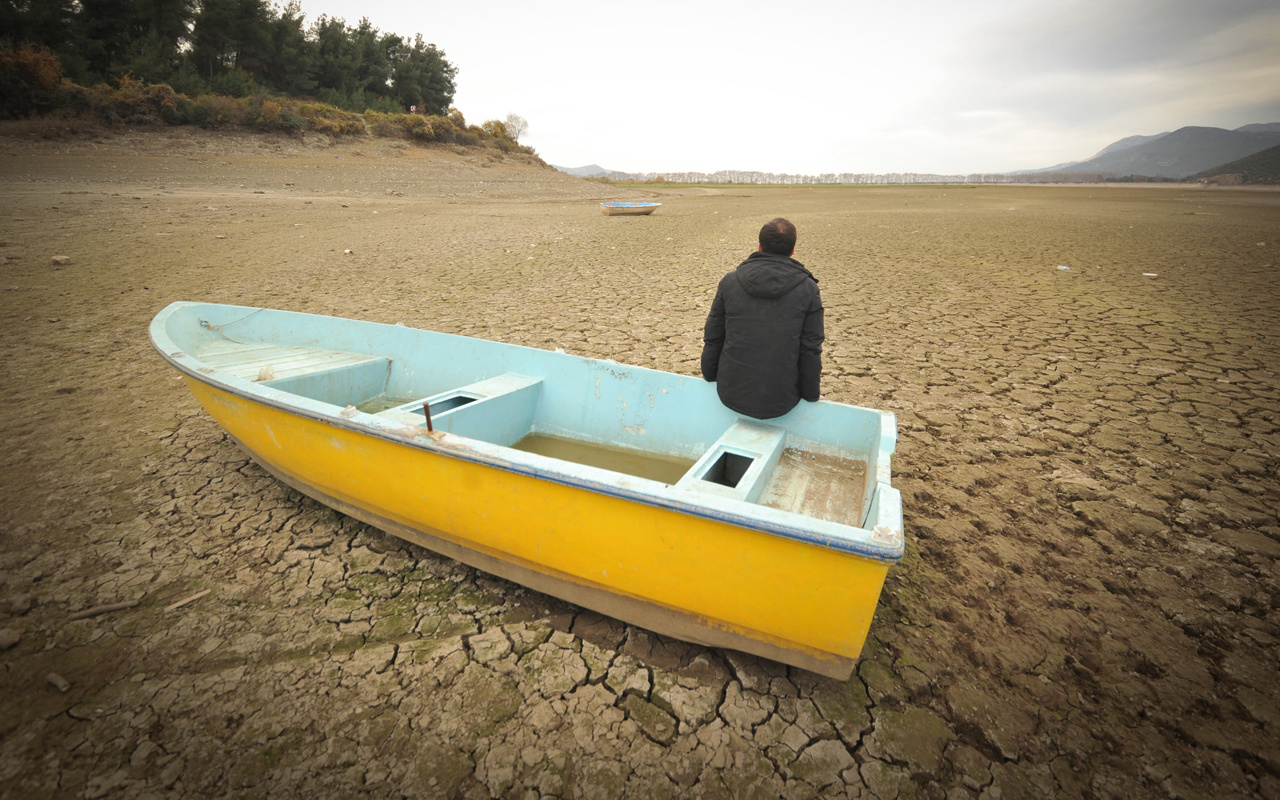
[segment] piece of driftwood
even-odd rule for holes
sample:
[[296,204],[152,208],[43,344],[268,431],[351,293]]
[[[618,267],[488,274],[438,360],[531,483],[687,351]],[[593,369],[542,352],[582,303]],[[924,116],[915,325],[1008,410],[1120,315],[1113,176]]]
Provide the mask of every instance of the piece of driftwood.
[[138,606],[142,600],[134,600],[100,606],[80,611],[73,614],[68,618],[71,620],[78,620],[97,616]]
[[204,596],[209,594],[212,590],[210,589],[205,589],[176,602],[166,607],[163,611],[167,612],[175,610]]

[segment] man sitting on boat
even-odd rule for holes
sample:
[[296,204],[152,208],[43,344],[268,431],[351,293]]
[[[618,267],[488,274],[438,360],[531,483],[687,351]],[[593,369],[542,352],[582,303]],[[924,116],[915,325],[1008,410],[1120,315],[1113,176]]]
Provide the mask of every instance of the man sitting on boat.
[[705,380],[717,383],[717,392],[724,405],[740,414],[761,419],[777,418],[793,409],[801,399],[814,403],[820,399],[821,349],[824,339],[823,310],[816,278],[793,257],[797,235],[795,225],[779,217],[761,227],[758,250],[721,280],[705,325],[701,368]]

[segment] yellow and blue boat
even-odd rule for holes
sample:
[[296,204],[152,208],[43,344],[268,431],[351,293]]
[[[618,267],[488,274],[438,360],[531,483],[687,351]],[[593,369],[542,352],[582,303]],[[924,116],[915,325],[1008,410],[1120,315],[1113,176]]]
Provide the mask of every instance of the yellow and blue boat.
[[829,402],[803,403],[782,418],[763,422],[739,416],[720,404],[713,385],[696,378],[560,353],[391,325],[256,308],[178,301],[160,312],[149,327],[153,345],[180,373],[201,405],[253,458],[280,480],[336,510],[487,572],[651,630],[687,641],[748,652],[840,679],[847,678],[864,644],[888,569],[903,553],[901,498],[889,479],[897,427],[892,413]]

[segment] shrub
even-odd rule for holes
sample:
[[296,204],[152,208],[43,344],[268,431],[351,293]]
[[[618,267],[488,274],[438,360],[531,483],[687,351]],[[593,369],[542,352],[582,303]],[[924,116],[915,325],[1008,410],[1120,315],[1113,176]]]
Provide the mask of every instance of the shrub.
[[[144,123],[195,124],[211,130],[242,126],[264,131],[279,131],[293,134],[309,128],[335,137],[368,135],[471,146],[490,145],[507,152],[524,152],[535,155],[533,149],[517,144],[505,122],[494,120],[469,127],[460,109],[450,108],[447,115],[405,114],[396,100],[358,91],[351,97],[334,90],[322,90],[319,97],[367,108],[362,115],[326,102],[300,102],[292,98],[262,94],[248,73],[234,69],[205,82],[187,63],[172,76],[173,84],[150,84],[127,73],[114,87],[102,83],[88,88],[62,78],[62,62],[51,52],[26,46],[20,49],[0,48],[0,119],[59,109],[62,120],[47,127],[50,135],[62,135],[79,130],[72,116],[92,116],[109,123]],[[200,93],[193,98],[184,92]]]
[[244,123],[263,130],[279,130],[283,120],[283,108],[279,102],[261,97],[256,97],[246,102]]
[[485,138],[483,130],[478,126],[467,126],[465,129],[459,130],[455,133],[454,142],[466,146],[474,146],[480,144]]
[[401,125],[394,115],[370,110],[366,110],[363,115],[366,126],[372,135],[382,138],[402,138],[406,132],[405,126]]
[[196,70],[190,63],[184,61],[180,68],[168,78],[167,83],[180,95],[190,98],[209,93],[210,89],[208,83]]
[[361,116],[324,103],[305,103],[299,106],[298,113],[309,123],[313,130],[333,136],[354,135],[364,135],[366,131],[365,122]]
[[485,134],[495,139],[510,139],[507,127],[503,122],[496,120],[490,120],[482,123],[481,128]]
[[506,123],[498,120],[489,120],[481,125],[481,129],[496,147],[505,153],[510,152],[519,148],[511,135]]
[[94,91],[64,79],[55,94],[54,105],[58,108],[71,113],[82,114],[93,114],[96,101]]
[[423,133],[419,138],[424,141],[428,141],[450,143],[455,141],[456,130],[451,119],[445,116],[433,115],[422,116],[424,126]]
[[51,109],[61,83],[62,66],[57,56],[42,48],[38,50],[28,45],[16,50],[9,48],[0,49],[0,116],[13,118]]
[[277,131],[293,134],[299,132],[307,127],[307,121],[294,110],[289,100],[285,98],[274,98],[259,96],[245,102],[243,117],[243,124],[265,131]]
[[257,88],[251,76],[243,70],[237,68],[219,74],[208,80],[209,93],[226,95],[231,97],[242,98],[252,95]]
[[113,88],[105,84],[87,88],[63,81],[55,96],[56,106],[72,113],[91,114],[107,122],[184,124],[191,121],[192,103],[189,98],[175,92],[166,84],[147,85],[127,75],[120,79],[118,87]]
[[432,122],[443,118],[412,114],[405,117],[405,126],[411,138],[420,141],[437,141],[437,132],[438,126]]
[[178,93],[164,83],[150,88],[153,101],[159,105],[159,116],[164,122],[174,125],[187,124],[190,120],[190,116],[193,105],[192,101],[186,96]]
[[211,129],[223,128],[241,124],[244,117],[244,103],[234,98],[213,94],[206,94],[198,97],[193,101],[191,110],[190,121],[204,128]]
[[370,133],[375,136],[385,138],[409,139],[421,142],[446,141],[442,138],[445,134],[452,135],[452,126],[448,119],[443,117],[432,117],[418,114],[388,113],[373,111],[366,111],[363,116]]
[[501,149],[508,152],[519,147],[503,135],[505,128],[502,122],[492,121],[493,129],[488,122],[483,126],[467,126],[461,112],[452,108],[448,116],[395,113],[387,113],[371,110],[364,112],[363,119],[372,135],[385,138],[408,138],[415,141],[449,143],[467,146],[475,146],[484,142],[492,142]]
[[292,107],[286,106],[282,112],[280,124],[280,129],[290,134],[300,133],[308,127],[308,121],[302,116]]
[[118,87],[113,91],[104,86],[97,99],[95,110],[99,116],[108,121],[122,121],[130,123],[152,123],[163,121],[172,124],[181,124],[187,121],[190,101],[174,92],[172,88],[164,84],[147,85],[127,75],[120,79]]

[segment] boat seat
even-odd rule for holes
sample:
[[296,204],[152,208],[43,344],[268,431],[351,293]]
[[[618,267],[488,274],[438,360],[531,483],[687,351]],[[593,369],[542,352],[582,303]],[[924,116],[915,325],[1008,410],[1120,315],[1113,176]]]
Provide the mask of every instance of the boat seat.
[[440,393],[380,412],[377,416],[408,424],[426,425],[423,404],[429,404],[433,429],[508,447],[524,437],[531,431],[543,380],[514,373],[500,375]]
[[201,348],[194,355],[211,367],[249,381],[262,381],[274,386],[276,381],[329,370],[373,362],[387,363],[389,359],[368,355],[316,348],[279,346],[270,344],[250,345],[220,341]]
[[748,502],[756,502],[763,490],[782,453],[786,432],[783,428],[740,419],[729,428],[677,483],[677,488]]
[[391,363],[389,358],[319,348],[287,347],[268,344],[242,344],[218,340],[201,348],[195,355],[212,368],[245,380],[338,406],[357,405],[384,390],[390,373]]

